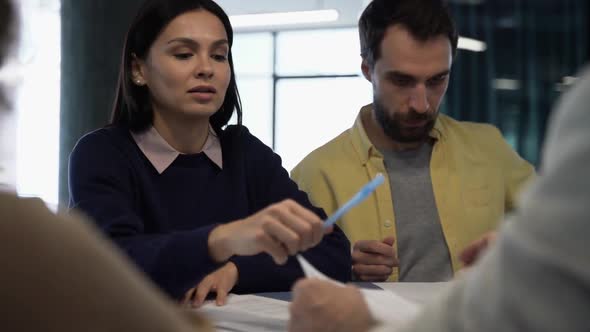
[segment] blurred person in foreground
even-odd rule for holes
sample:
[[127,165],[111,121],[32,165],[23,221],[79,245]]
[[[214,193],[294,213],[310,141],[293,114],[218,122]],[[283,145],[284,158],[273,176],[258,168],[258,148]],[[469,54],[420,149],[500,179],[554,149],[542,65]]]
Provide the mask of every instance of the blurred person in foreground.
[[[193,312],[183,312],[149,281],[98,232],[87,221],[76,216],[57,215],[48,210],[40,199],[22,199],[9,192],[0,192],[0,282],[0,306],[2,331],[42,331],[51,332],[74,331],[110,331],[115,332],[146,331],[211,331],[209,325]],[[15,48],[18,21],[16,4],[9,0],[0,0],[0,65],[5,61],[11,50]],[[10,96],[1,93],[0,112],[10,109]]]

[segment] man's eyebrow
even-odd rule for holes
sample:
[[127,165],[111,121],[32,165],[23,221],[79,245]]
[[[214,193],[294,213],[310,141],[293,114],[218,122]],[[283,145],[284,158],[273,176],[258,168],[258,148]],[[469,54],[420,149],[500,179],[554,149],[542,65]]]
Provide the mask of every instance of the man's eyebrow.
[[445,70],[432,76],[431,79],[434,78],[442,76],[446,76],[446,75],[450,74],[450,70],[446,69],[448,70]]
[[401,71],[394,70],[392,71],[388,71],[386,75],[390,77],[399,78],[410,79],[414,80],[417,79],[413,76],[409,74],[401,72]]
[[[386,74],[388,77],[395,78],[400,78],[410,80],[417,80],[417,78],[413,75],[402,72],[400,71],[395,70],[391,71]],[[446,70],[445,70],[435,74],[428,78],[429,79],[436,78],[441,76],[445,76],[449,74],[450,74],[450,70],[448,69]]]

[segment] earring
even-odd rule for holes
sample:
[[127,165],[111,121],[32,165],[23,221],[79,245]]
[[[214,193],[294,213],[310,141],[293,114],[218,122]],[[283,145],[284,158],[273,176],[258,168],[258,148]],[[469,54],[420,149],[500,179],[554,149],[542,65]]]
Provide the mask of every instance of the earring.
[[143,86],[143,81],[140,79],[138,78],[133,81],[136,83],[136,84],[141,86],[142,84]]

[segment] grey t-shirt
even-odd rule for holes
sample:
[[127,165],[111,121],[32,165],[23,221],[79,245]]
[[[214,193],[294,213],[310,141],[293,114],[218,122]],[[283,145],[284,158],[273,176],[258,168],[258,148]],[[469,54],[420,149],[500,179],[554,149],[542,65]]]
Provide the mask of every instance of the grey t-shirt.
[[399,281],[414,282],[426,282],[447,281],[453,276],[453,272],[448,248],[442,230],[433,191],[429,165],[432,152],[432,145],[426,142],[419,149],[403,151],[383,151],[385,166],[389,175],[397,233],[397,243],[399,263]]

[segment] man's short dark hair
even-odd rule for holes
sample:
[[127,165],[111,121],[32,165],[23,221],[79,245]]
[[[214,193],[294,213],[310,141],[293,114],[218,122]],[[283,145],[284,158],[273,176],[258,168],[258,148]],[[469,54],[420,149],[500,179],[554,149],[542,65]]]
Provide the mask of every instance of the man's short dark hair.
[[359,31],[362,57],[372,67],[381,55],[380,45],[385,35],[386,30],[392,26],[399,24],[409,31],[414,38],[421,41],[426,41],[445,34],[451,42],[453,56],[457,50],[458,34],[446,1],[440,0],[373,0],[363,12],[359,20]]

